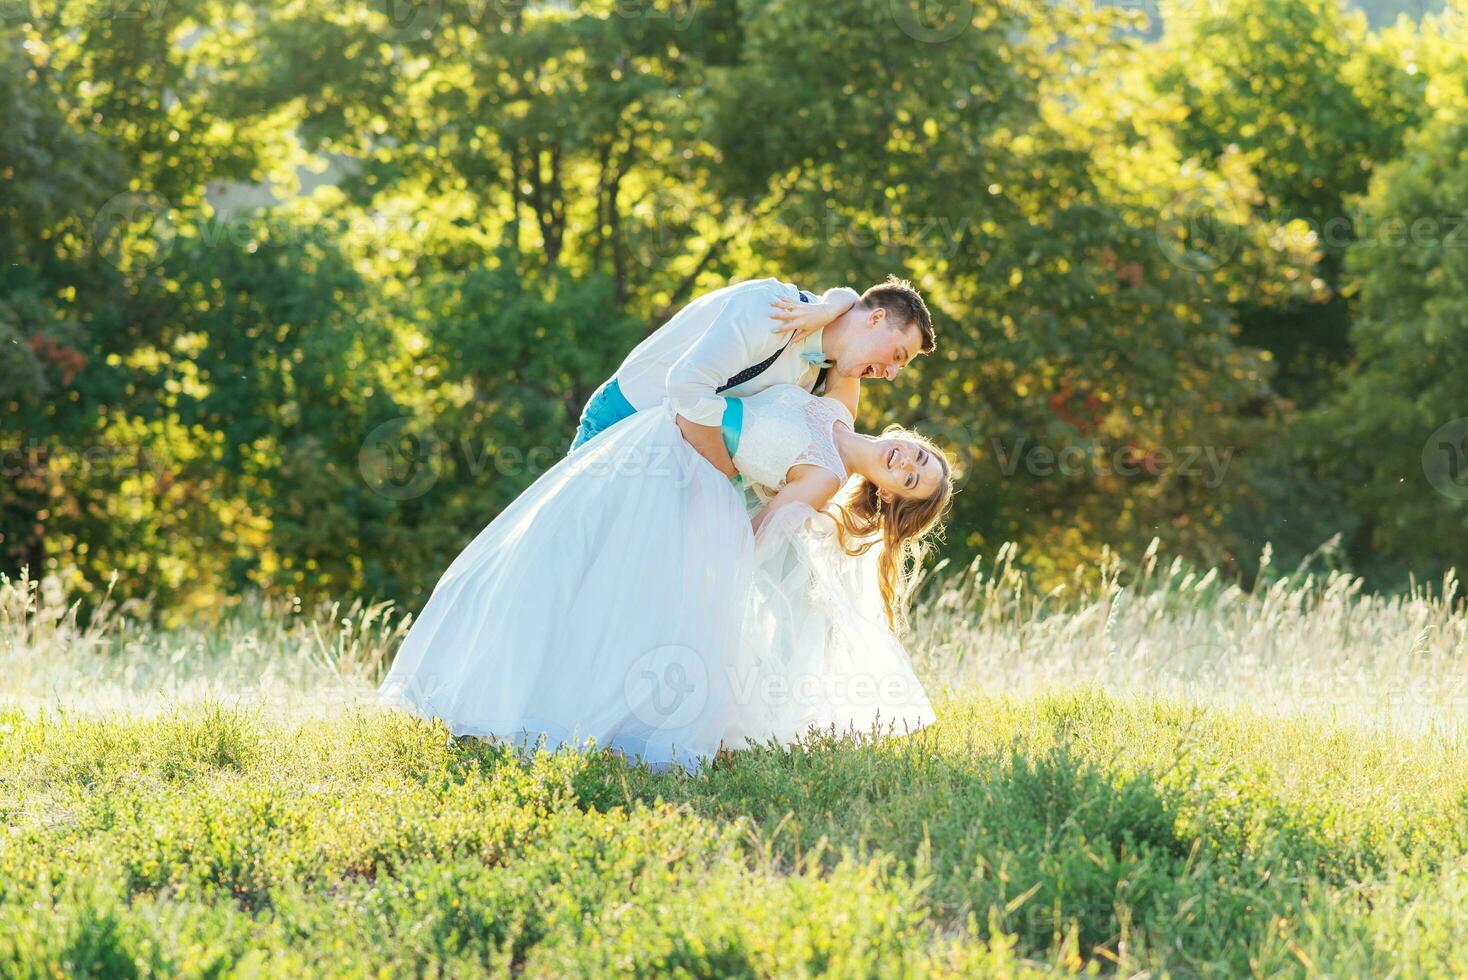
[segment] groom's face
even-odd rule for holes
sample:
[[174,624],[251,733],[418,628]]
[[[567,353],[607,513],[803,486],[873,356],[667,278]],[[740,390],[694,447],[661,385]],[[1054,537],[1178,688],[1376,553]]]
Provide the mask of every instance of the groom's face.
[[880,307],[864,314],[861,328],[837,365],[838,372],[847,376],[865,379],[895,380],[913,358],[920,353],[923,339],[920,328],[914,323],[895,325],[885,309]]

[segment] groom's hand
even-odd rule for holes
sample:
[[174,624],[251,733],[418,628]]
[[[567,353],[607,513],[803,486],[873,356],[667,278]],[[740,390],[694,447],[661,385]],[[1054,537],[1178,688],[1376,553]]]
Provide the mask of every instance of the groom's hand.
[[681,432],[690,445],[716,468],[732,479],[738,474],[725,444],[721,427],[703,425],[692,422],[678,414],[676,420]]

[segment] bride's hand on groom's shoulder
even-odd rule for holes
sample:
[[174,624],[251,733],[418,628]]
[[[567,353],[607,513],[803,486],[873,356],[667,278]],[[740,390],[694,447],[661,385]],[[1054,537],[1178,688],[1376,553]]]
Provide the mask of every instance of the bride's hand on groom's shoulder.
[[820,303],[808,303],[782,298],[771,302],[771,318],[778,322],[772,329],[773,333],[792,333],[792,342],[801,340],[828,325],[847,311],[859,299],[859,295],[847,287],[839,287],[828,291]]

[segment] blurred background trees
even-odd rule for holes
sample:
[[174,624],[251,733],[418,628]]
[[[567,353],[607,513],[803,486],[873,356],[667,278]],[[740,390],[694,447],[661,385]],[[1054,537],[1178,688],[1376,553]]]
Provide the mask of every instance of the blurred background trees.
[[1017,538],[1043,578],[1060,582],[1104,547],[1139,553],[1150,539],[1253,583],[1264,542],[1289,567],[1340,534],[1330,554],[1384,590],[1464,564],[1468,474],[1468,386],[1463,380],[1468,287],[1468,37],[1459,11],[1348,10],[1329,0],[1197,0],[1151,7],[881,0],[346,3],[28,0],[0,28],[0,566],[72,568],[182,617],[257,587],[307,597],[364,593],[418,605],[454,552],[566,450],[583,401],[638,340],[696,294],[738,279],[775,275],[813,290],[904,275],[922,288],[937,321],[940,348],[894,386],[868,385],[864,424],[903,421],[938,437],[962,468],[945,549],[961,559]]

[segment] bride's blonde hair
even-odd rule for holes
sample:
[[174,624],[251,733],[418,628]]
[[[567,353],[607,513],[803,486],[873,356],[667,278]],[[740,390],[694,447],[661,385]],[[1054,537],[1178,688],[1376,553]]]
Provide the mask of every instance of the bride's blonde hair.
[[951,464],[944,452],[922,435],[892,423],[881,434],[909,440],[921,446],[940,462],[942,475],[939,485],[930,496],[921,499],[899,496],[887,503],[881,499],[876,485],[862,475],[850,483],[851,489],[828,504],[825,511],[835,522],[841,546],[851,556],[861,556],[880,542],[882,546],[878,559],[878,583],[889,627],[899,633],[907,628],[907,608],[926,548],[926,537],[938,527],[951,500],[953,485]]

